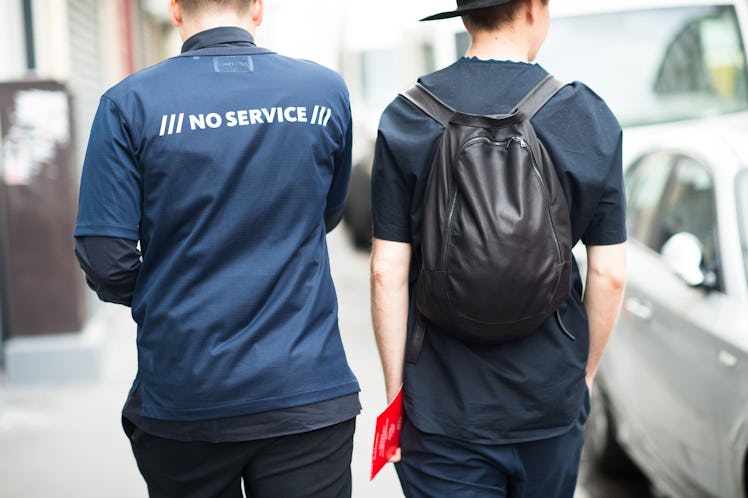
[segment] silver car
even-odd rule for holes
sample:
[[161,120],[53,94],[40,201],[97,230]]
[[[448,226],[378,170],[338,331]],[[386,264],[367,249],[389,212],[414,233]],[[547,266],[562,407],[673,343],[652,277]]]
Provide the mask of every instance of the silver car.
[[657,142],[627,169],[629,252],[629,276],[621,318],[603,359],[593,393],[593,410],[587,430],[588,448],[603,469],[621,470],[629,456],[662,494],[674,497],[705,496],[726,498],[748,496],[748,258],[748,118],[735,117],[671,127],[658,133]]

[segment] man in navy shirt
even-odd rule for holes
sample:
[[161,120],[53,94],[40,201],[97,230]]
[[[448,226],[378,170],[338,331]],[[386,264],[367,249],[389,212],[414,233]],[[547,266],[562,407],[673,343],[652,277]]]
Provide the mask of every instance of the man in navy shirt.
[[[574,490],[589,404],[588,391],[618,314],[625,277],[625,210],[621,157],[621,128],[604,102],[585,85],[576,82],[562,88],[532,119],[533,126],[554,162],[568,204],[574,240],[586,243],[588,267],[584,298],[579,270],[574,264],[572,291],[559,310],[560,320],[576,339],[567,336],[552,316],[528,337],[491,346],[461,342],[428,322],[420,349],[413,333],[416,316],[414,293],[421,258],[420,235],[424,194],[430,167],[443,128],[402,96],[393,100],[381,118],[373,168],[372,193],[374,232],[372,264],[373,321],[390,401],[402,385],[405,420],[399,451],[394,457],[404,492],[409,497],[450,496],[572,497]],[[467,56],[448,67],[420,78],[419,82],[452,108],[471,114],[507,114],[548,72],[532,63],[546,35],[550,21],[547,0],[461,0],[455,10],[431,16],[427,20],[461,16],[472,41]]]
[[130,306],[137,325],[138,371],[123,411],[123,424],[152,497],[242,497],[242,483],[249,497],[338,497],[351,495],[350,465],[355,416],[360,412],[357,381],[347,363],[338,327],[336,294],[331,277],[325,236],[341,218],[350,171],[351,153],[351,119],[347,89],[339,75],[311,62],[287,58],[256,46],[252,38],[263,16],[263,0],[171,0],[170,15],[184,42],[182,54],[126,78],[103,95],[93,124],[83,170],[76,232],[76,253],[89,283],[101,299]]

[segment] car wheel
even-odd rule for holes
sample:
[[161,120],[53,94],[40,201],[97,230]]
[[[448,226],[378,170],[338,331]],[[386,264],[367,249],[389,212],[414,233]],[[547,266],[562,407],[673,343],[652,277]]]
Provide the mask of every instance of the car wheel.
[[626,454],[617,439],[616,423],[609,405],[605,391],[597,384],[593,384],[590,415],[585,426],[585,449],[588,453],[589,457],[599,470],[608,475],[624,475],[636,471],[636,467]]

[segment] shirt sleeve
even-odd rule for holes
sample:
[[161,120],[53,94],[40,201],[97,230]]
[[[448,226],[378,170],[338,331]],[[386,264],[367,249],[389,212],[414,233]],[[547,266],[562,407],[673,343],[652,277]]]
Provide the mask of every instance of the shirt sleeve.
[[420,230],[420,226],[413,226],[413,222],[420,219],[421,206],[414,206],[412,199],[422,197],[423,192],[415,189],[424,189],[429,169],[422,166],[432,163],[436,142],[443,129],[437,122],[427,117],[412,104],[402,97],[398,97],[385,110],[380,121],[372,169],[372,198],[373,237],[384,240],[413,243],[414,231]]
[[608,171],[604,186],[595,211],[587,228],[582,238],[583,243],[588,246],[619,244],[625,242],[627,237],[625,217],[626,213],[626,206],[625,189],[623,179],[621,152],[622,152],[622,141],[620,133],[616,152],[611,159],[612,163]]
[[134,152],[131,133],[120,110],[112,100],[103,95],[94,119],[84,162],[81,180],[78,213],[75,232],[75,237],[88,236],[106,236],[138,240],[141,215],[142,192],[141,173]]
[[130,306],[137,276],[141,265],[140,252],[137,248],[137,243],[131,240],[107,237],[76,237],[75,253],[81,267],[85,273],[88,286],[97,293],[98,297],[103,301]]
[[562,89],[532,118],[535,129],[551,156],[566,194],[572,226],[573,241],[581,240],[587,245],[611,245],[626,241],[625,209],[626,204],[622,170],[622,130],[616,118],[602,99],[584,84],[575,81]]
[[351,171],[352,155],[352,120],[349,113],[349,118],[346,131],[344,137],[344,141],[335,157],[334,169],[332,181],[327,197],[325,213],[325,225],[328,232],[335,228],[342,218]]

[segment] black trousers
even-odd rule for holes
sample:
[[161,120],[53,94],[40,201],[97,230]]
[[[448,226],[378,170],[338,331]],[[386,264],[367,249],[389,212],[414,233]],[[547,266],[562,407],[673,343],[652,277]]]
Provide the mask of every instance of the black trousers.
[[425,433],[417,429],[406,417],[401,436],[402,460],[395,465],[405,496],[411,498],[453,497],[466,498],[570,498],[574,495],[584,437],[584,425],[589,409],[587,404],[572,428],[564,434],[547,439],[509,444],[476,444],[438,435]]
[[247,498],[313,498],[350,498],[352,490],[350,467],[352,454],[355,419],[325,428],[304,433],[253,441],[224,443],[184,442],[161,438],[144,432],[123,417],[123,424],[140,471],[146,481],[150,498],[242,498],[242,480]]

